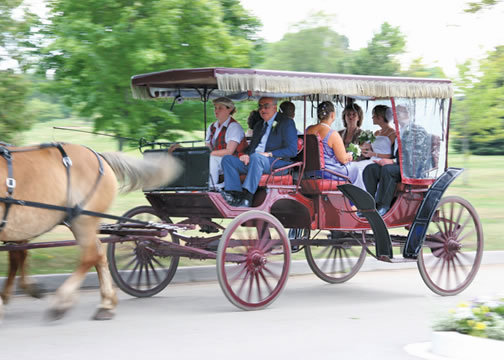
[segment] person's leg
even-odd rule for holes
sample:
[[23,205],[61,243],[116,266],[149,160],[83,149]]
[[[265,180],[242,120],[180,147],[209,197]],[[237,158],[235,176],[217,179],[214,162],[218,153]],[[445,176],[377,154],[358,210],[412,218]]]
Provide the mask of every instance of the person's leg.
[[392,202],[396,187],[397,183],[401,182],[401,177],[400,168],[398,164],[393,164],[389,165],[385,165],[381,167],[380,176],[380,183],[375,197],[377,205],[377,209],[383,208],[386,213],[390,207]]
[[230,191],[241,192],[242,188],[240,180],[240,174],[247,173],[248,167],[241,161],[236,157],[232,155],[227,155],[222,158],[221,165],[223,170],[224,176],[225,191]]
[[270,163],[269,158],[255,153],[250,156],[250,163],[249,163],[247,176],[244,182],[242,187],[246,190],[251,194],[255,194],[261,178],[262,174],[270,174]]
[[375,163],[365,166],[363,173],[363,181],[366,189],[374,198],[377,191],[378,183],[382,166]]
[[221,171],[221,164],[223,157],[221,156],[216,156],[210,155],[209,166],[209,186],[211,189],[216,187],[218,183],[219,174]]

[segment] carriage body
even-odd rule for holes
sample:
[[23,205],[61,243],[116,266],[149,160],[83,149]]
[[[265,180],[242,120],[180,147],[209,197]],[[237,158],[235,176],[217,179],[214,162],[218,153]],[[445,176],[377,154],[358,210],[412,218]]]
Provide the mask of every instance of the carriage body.
[[[204,129],[207,128],[207,104],[213,97],[226,96],[236,101],[257,99],[264,96],[293,100],[303,105],[302,130],[306,128],[310,107],[322,100],[331,100],[342,107],[349,102],[358,102],[369,113],[374,104],[386,104],[392,109],[398,141],[398,150],[402,181],[397,187],[392,208],[383,218],[376,213],[373,200],[344,187],[345,182],[307,176],[310,170],[323,171],[319,142],[313,135],[299,135],[299,153],[292,164],[263,176],[251,208],[231,207],[218,192],[208,191],[208,151],[203,147],[186,148],[173,151],[186,165],[186,173],[172,185],[144,192],[153,209],[128,212],[126,216],[149,213],[164,221],[193,226],[196,230],[187,235],[180,231],[172,231],[170,245],[158,245],[156,255],[169,260],[169,269],[176,268],[179,256],[202,259],[216,259],[219,282],[227,298],[238,307],[249,310],[263,308],[276,299],[285,285],[292,252],[303,250],[310,266],[316,275],[327,282],[336,283],[347,281],[358,271],[367,253],[387,262],[416,261],[423,279],[430,289],[441,295],[453,295],[465,289],[474,278],[481,260],[483,235],[477,214],[469,203],[459,198],[442,199],[443,192],[462,170],[447,168],[449,117],[453,90],[450,80],[361,76],[220,68],[172,70],[133,76],[131,82],[134,97],[153,101],[191,99],[204,101]],[[159,281],[154,290],[144,292],[120,273],[121,267],[113,261],[119,251],[113,245],[109,250],[109,258],[115,267],[112,272],[115,279],[125,291],[137,296],[162,290],[169,281]],[[427,129],[430,139],[426,142],[413,135],[402,141],[399,113],[400,108],[408,109],[412,123]],[[144,144],[144,154],[167,151],[169,144],[157,143]],[[457,268],[463,269],[462,279],[451,279]],[[367,213],[365,217],[357,216],[355,206]],[[462,234],[469,222],[471,236]],[[392,251],[393,246],[399,247],[402,255]],[[400,229],[398,234],[389,234],[390,229]],[[274,262],[276,271],[267,267]]]

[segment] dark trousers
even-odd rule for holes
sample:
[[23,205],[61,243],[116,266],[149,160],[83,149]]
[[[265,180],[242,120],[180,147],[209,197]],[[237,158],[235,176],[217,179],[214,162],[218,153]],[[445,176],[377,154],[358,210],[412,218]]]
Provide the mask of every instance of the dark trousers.
[[377,208],[382,207],[390,207],[392,202],[396,186],[401,180],[401,176],[399,164],[393,164],[381,166],[375,163],[367,166],[364,170],[363,175],[363,180],[367,190],[375,199]]

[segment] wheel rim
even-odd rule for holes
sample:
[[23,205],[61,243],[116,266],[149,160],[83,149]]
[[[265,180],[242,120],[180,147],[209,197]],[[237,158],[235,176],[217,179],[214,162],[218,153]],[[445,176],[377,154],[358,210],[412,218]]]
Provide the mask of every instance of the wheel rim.
[[[151,240],[139,238],[138,240],[112,243],[108,244],[108,257],[111,273],[117,285],[125,292],[133,296],[140,297],[145,297],[152,296],[161,291],[170,283],[177,269],[179,258],[172,256],[165,257],[157,255],[156,250],[159,245]],[[150,221],[160,223],[168,221],[162,221],[151,207],[143,206],[131,210],[123,216],[144,221]],[[178,239],[174,239],[170,235],[162,240],[178,243]]]
[[476,212],[469,202],[459,197],[448,197],[441,200],[429,225],[424,243],[418,259],[418,266],[424,281],[431,290],[440,295],[455,295],[464,290],[473,280],[480,266],[483,249],[483,234],[481,224]]
[[222,237],[218,251],[218,274],[219,282],[224,293],[231,302],[238,307],[247,310],[254,310],[264,308],[273,302],[280,294],[285,285],[288,275],[290,260],[290,247],[284,229],[277,219],[266,213],[255,211],[250,211],[239,216],[229,225]]
[[[341,239],[341,242],[334,245],[310,245],[305,247],[305,253],[309,266],[316,275],[323,280],[330,283],[342,283],[347,281],[355,275],[361,267],[366,257],[366,247],[361,245],[356,239],[348,240]],[[324,231],[319,233],[318,238],[328,238],[332,236],[331,232]],[[365,237],[361,243],[365,245]]]

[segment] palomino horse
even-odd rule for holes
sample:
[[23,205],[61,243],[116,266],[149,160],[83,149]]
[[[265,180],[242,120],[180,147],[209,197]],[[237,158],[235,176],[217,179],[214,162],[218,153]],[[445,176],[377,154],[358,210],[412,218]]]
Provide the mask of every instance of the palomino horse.
[[[76,293],[90,267],[96,267],[100,284],[101,302],[95,315],[94,319],[109,319],[113,317],[113,313],[117,300],[104,249],[97,235],[100,218],[91,216],[76,214],[72,219],[67,212],[13,204],[8,206],[5,199],[10,198],[71,208],[83,208],[84,210],[105,213],[113,202],[118,189],[117,180],[124,185],[121,191],[128,192],[133,190],[154,188],[168,183],[178,175],[180,167],[174,158],[167,154],[156,158],[140,159],[129,157],[119,153],[103,153],[99,155],[86,147],[69,144],[45,144],[40,146],[24,147],[0,147],[0,196],[7,194],[0,202],[0,221],[5,220],[0,226],[0,242],[26,242],[50,230],[63,222],[69,227],[81,249],[80,261],[76,270],[57,290],[49,313],[52,318],[59,318],[73,305]],[[20,271],[20,286],[34,297],[38,293],[25,276],[26,250],[16,250],[9,253],[9,273],[0,301],[0,318],[3,311],[3,303],[7,303],[11,294],[16,272]]]

